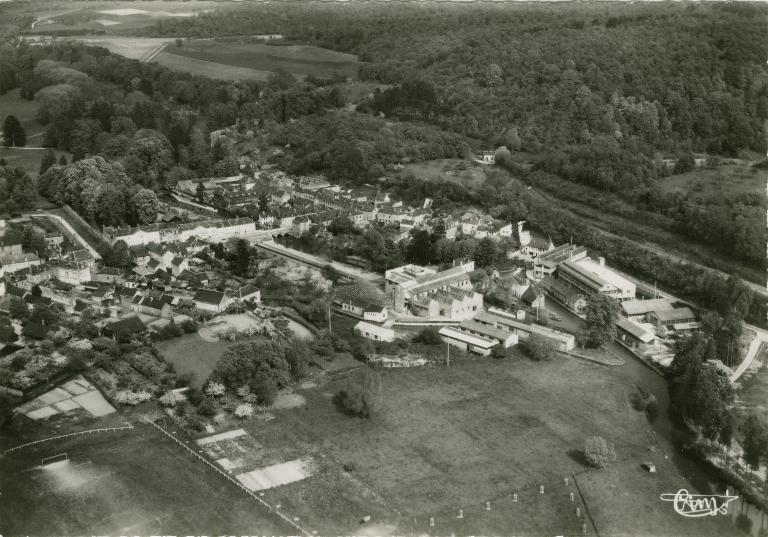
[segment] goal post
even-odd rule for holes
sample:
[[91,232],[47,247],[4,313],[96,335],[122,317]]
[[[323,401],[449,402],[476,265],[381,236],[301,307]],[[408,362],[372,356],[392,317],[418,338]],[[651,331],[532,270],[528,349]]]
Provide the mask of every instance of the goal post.
[[62,453],[52,456],[41,459],[41,467],[52,464],[58,462],[68,461],[68,453]]

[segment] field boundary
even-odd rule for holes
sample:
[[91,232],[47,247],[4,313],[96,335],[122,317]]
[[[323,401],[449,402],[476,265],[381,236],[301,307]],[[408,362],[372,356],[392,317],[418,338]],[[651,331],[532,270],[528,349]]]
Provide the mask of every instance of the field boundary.
[[216,466],[207,459],[181,441],[149,418],[145,418],[144,421],[153,426],[181,447],[231,482],[252,498],[264,506],[271,512],[277,515],[292,526],[308,537],[313,537],[312,533],[299,525],[293,520],[268,503],[231,476]]
[[585,509],[585,513],[589,519],[597,537],[600,537],[599,532],[596,525],[583,494],[577,480],[575,472],[573,475],[572,473],[572,478],[580,497]]
[[129,423],[125,423],[127,425],[120,427],[101,428],[75,432],[42,439],[15,446],[4,451],[3,454],[8,454],[14,451],[18,450],[38,444],[60,439],[82,435],[86,435],[104,432],[113,432],[127,430],[132,430],[134,427]]

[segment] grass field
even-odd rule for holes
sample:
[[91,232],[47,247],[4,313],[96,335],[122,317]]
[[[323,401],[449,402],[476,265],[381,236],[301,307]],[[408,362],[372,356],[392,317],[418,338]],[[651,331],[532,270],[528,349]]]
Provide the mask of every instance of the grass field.
[[[480,360],[458,364],[451,368],[433,367],[383,371],[383,407],[380,415],[370,421],[343,416],[334,409],[330,399],[342,380],[300,392],[308,400],[305,408],[275,411],[276,419],[264,423],[246,422],[244,426],[266,449],[291,445],[291,458],[320,446],[326,459],[321,471],[306,480],[268,491],[266,497],[306,520],[323,533],[359,530],[357,521],[368,513],[388,533],[489,534],[580,534],[583,521],[574,515],[579,496],[571,481],[565,486],[563,478],[584,471],[581,452],[585,437],[598,433],[615,444],[619,459],[608,472],[594,471],[584,483],[588,506],[595,514],[596,527],[604,534],[689,535],[726,535],[733,530],[726,522],[683,519],[659,502],[659,491],[675,491],[686,484],[672,472],[661,454],[648,451],[653,442],[643,416],[631,409],[628,400],[629,388],[604,367],[573,361],[534,363],[522,359],[501,362]],[[639,467],[644,460],[655,461],[661,470],[653,478]],[[619,528],[620,512],[635,513]],[[428,528],[430,516],[436,519],[435,529]],[[577,503],[571,504],[568,493],[575,492]],[[538,495],[538,486],[544,484],[545,495]],[[516,504],[510,498],[515,491],[520,497]],[[492,502],[492,511],[485,511],[486,500]],[[457,519],[458,510],[463,509],[464,519]]]
[[[22,167],[31,175],[36,176],[44,153],[43,149],[31,149],[42,145],[42,127],[36,120],[37,105],[35,101],[25,100],[20,97],[20,89],[15,89],[5,94],[0,96],[0,123],[4,120],[7,115],[13,114],[21,121],[27,134],[27,148],[7,148],[0,146],[0,158],[4,159],[9,167]],[[71,154],[61,151],[55,151],[57,160],[63,153],[71,160]]]
[[203,385],[214,368],[218,359],[226,348],[227,343],[204,341],[197,333],[193,333],[159,343],[157,347],[164,358],[175,367],[176,371],[181,374],[190,373],[194,374],[193,385],[199,387]]
[[[348,77],[356,77],[357,60],[355,56],[313,46],[293,45],[268,45],[257,43],[210,40],[188,40],[180,47],[173,46],[165,49],[158,59],[159,64],[184,70],[187,65],[192,70],[202,61],[220,65],[221,74],[216,78],[234,76],[238,71],[227,69],[232,67],[251,70],[262,73],[268,73],[281,70],[300,77],[311,75],[328,78],[336,74],[342,74]],[[198,61],[182,62],[179,57]],[[257,73],[250,73],[255,77]]]
[[192,58],[170,53],[168,48],[156,56],[153,61],[167,68],[182,72],[186,72],[215,79],[224,80],[258,80],[263,81],[268,79],[270,72],[218,63],[199,59]]
[[674,175],[660,180],[659,184],[666,192],[699,192],[703,193],[723,191],[729,194],[752,193],[757,193],[762,195],[765,191],[768,175],[767,171],[752,167],[749,163],[723,164],[716,169],[707,169],[699,168],[683,174]]
[[[0,525],[5,535],[285,535],[295,534],[295,530],[257,503],[228,481],[200,463],[160,433],[148,426],[134,423],[135,429],[129,432],[104,433],[52,442],[0,457],[0,494]],[[39,469],[41,458],[67,452],[70,462]]]
[[412,173],[418,179],[430,181],[442,180],[456,183],[466,187],[473,187],[481,185],[486,180],[486,170],[496,168],[492,166],[490,168],[465,159],[438,159],[409,164],[405,165],[404,169],[400,173],[401,177]]

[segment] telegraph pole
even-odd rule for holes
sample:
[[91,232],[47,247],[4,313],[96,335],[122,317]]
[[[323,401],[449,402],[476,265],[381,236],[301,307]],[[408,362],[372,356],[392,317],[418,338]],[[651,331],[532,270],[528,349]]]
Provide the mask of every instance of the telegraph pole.
[[328,319],[329,333],[332,333],[331,316],[331,306],[329,303],[328,308]]
[[446,367],[450,367],[450,344],[446,343],[447,347],[446,363]]

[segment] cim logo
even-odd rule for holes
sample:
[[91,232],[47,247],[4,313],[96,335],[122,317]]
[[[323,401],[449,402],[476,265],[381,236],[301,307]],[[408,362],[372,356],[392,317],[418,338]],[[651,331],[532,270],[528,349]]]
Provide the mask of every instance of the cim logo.
[[686,517],[693,517],[714,516],[718,514],[727,514],[728,505],[739,497],[728,495],[698,495],[690,494],[686,489],[682,489],[675,493],[666,493],[661,495],[660,499],[664,501],[672,502],[675,511],[679,514]]

